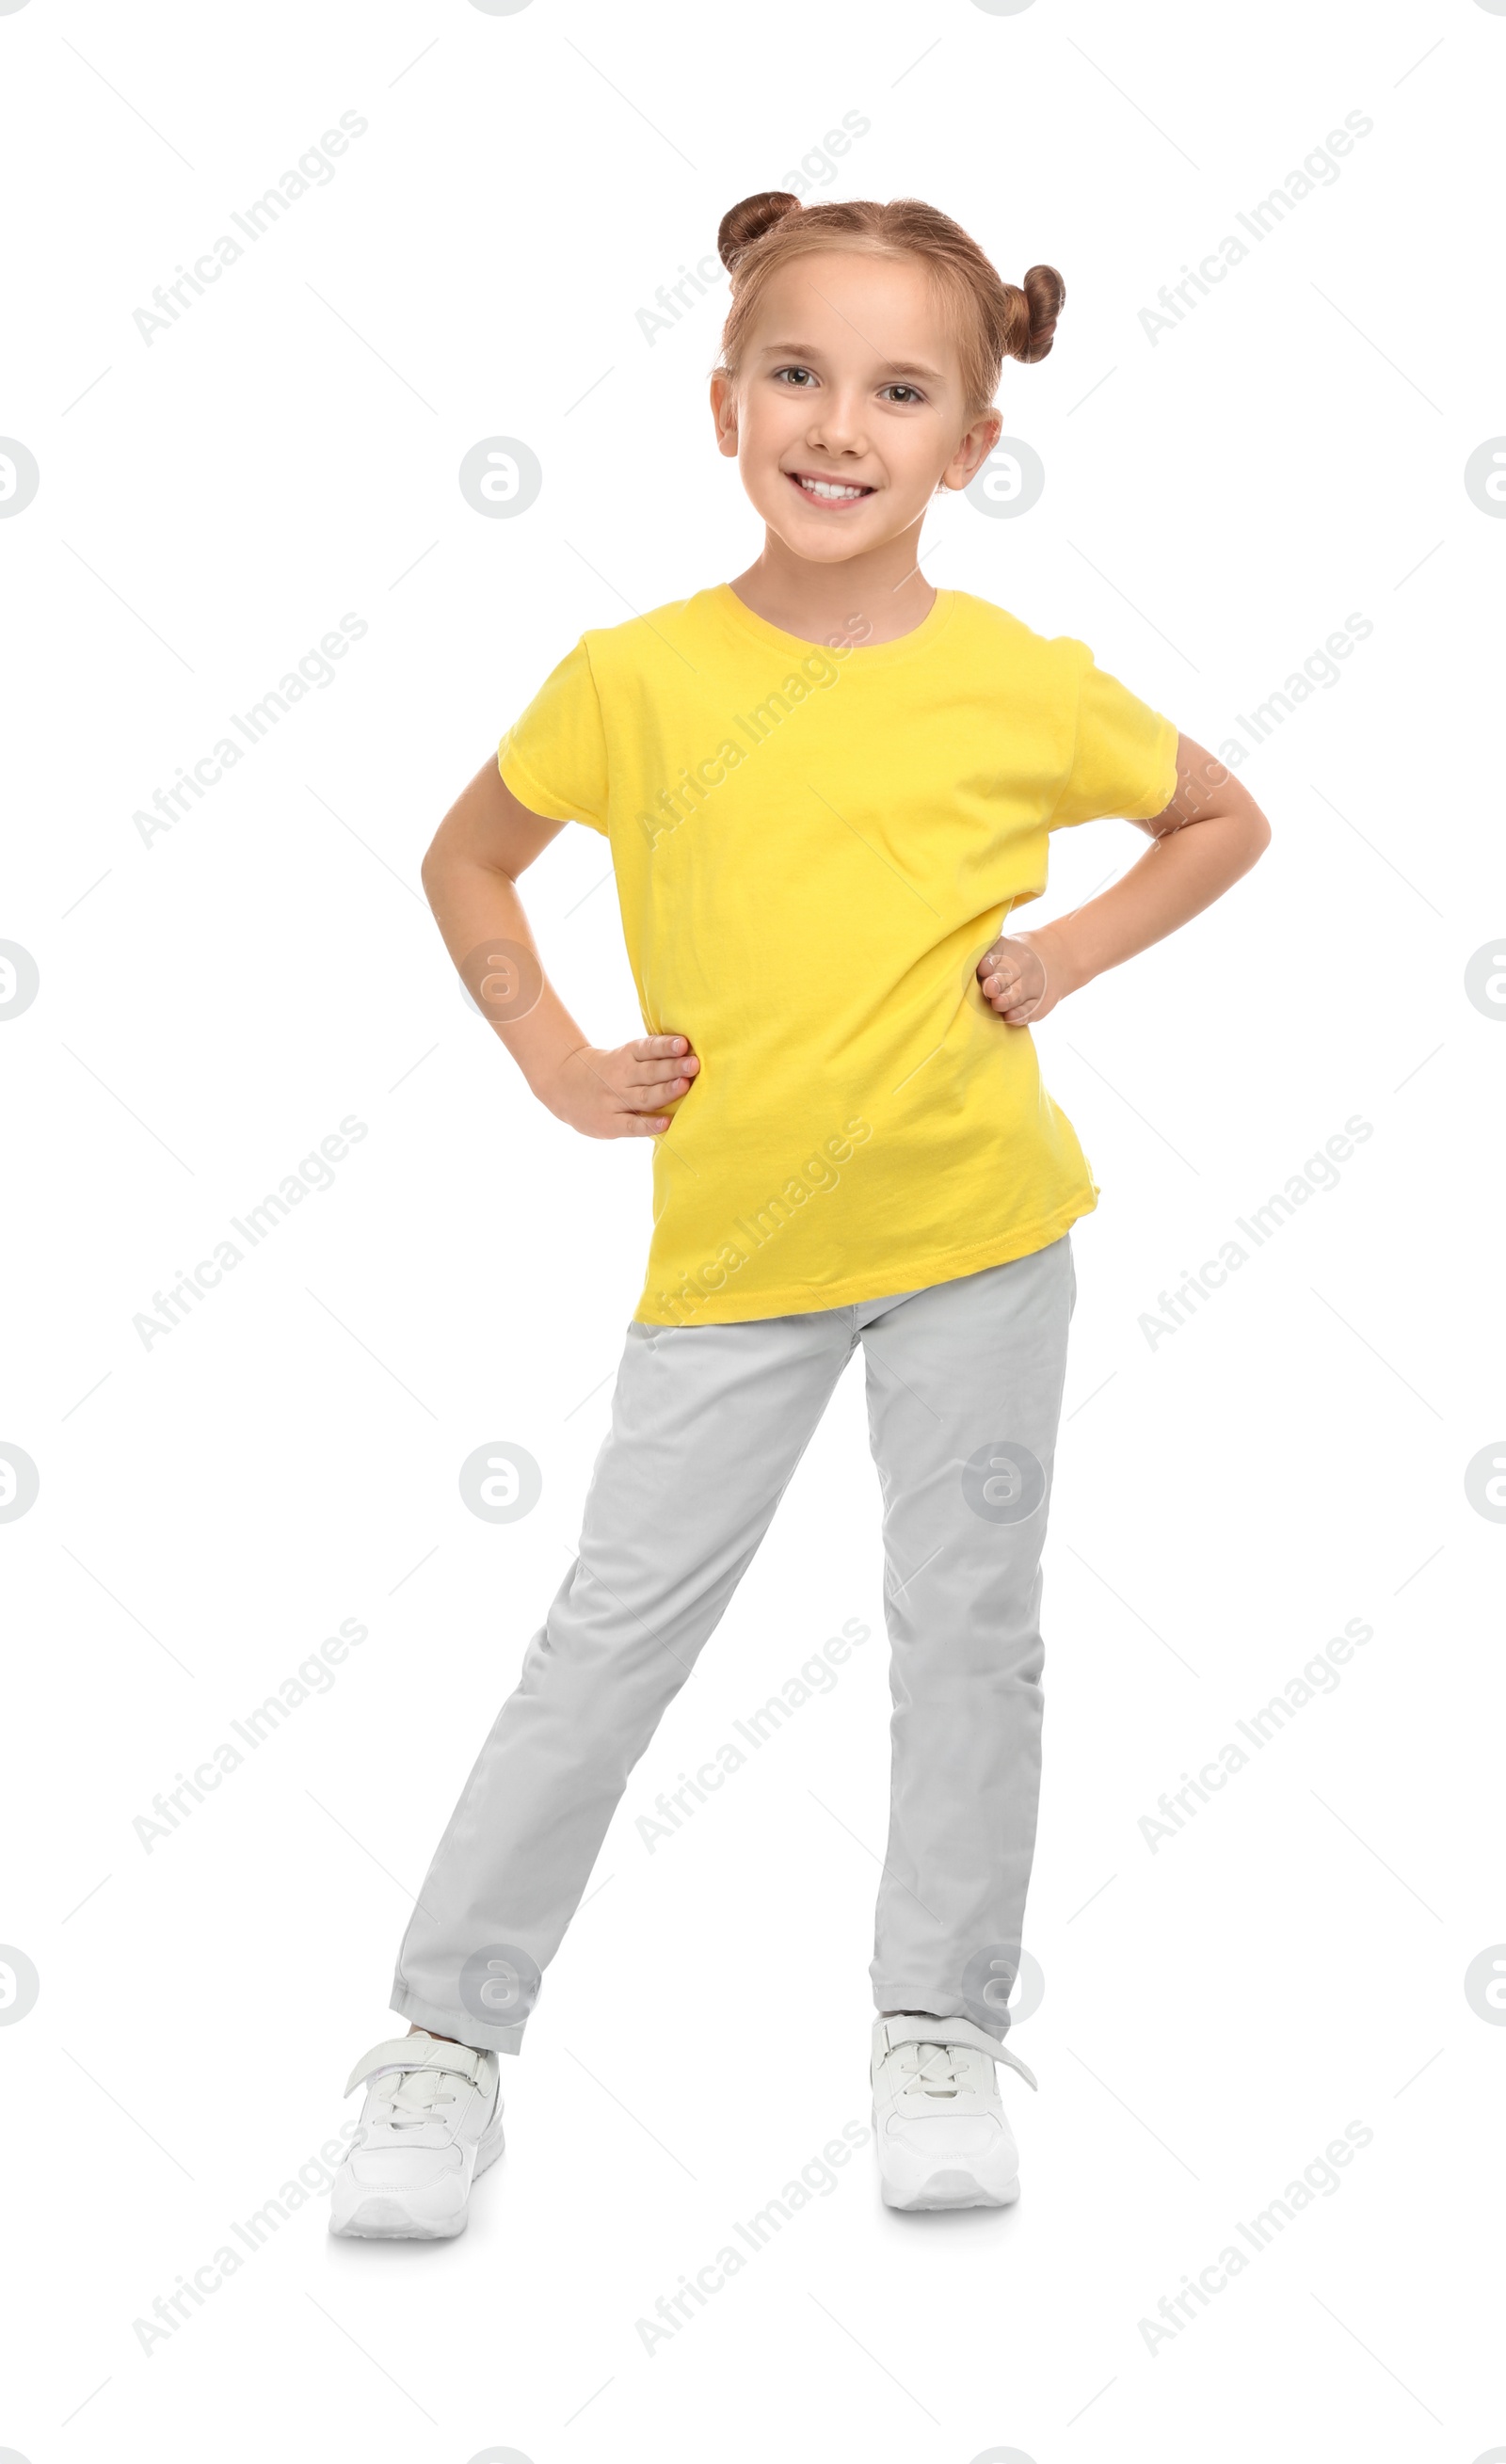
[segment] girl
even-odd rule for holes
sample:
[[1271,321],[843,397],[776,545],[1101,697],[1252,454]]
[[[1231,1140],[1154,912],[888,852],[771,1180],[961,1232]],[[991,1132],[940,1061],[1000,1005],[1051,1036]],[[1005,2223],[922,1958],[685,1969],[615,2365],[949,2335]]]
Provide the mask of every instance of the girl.
[[[717,439],[765,525],[763,550],[742,575],[577,642],[443,821],[422,869],[438,926],[464,979],[542,1103],[584,1135],[653,1140],[653,1233],[578,1551],[441,1839],[399,1953],[391,2005],[413,2024],[355,2066],[367,2101],[331,2197],[335,2233],[438,2237],[463,2230],[472,2180],[501,2149],[499,2055],[514,2054],[631,1770],[720,1618],[852,1353],[861,1345],[882,1503],[893,1697],[892,1823],[877,1908],[872,2074],[882,2197],[897,2208],[1006,2205],[1018,2194],[1018,2163],[995,2066],[1030,2076],[1005,2043],[1035,1833],[1042,1719],[1041,1561],[1075,1279],[1069,1228],[1098,1198],[1073,1128],[1043,1089],[1029,1026],[1089,980],[1188,921],[1253,865],[1271,833],[1250,795],[1207,753],[1104,671],[1076,639],[1044,639],[988,601],[931,585],[918,562],[927,504],[979,473],[1003,427],[992,402],[1003,360],[1047,354],[1065,290],[1049,266],[1009,286],[958,224],[921,202],[816,204],[765,192],[731,209],[718,237],[734,290],[710,394]],[[570,819],[608,837],[645,1033],[612,1048],[589,1043],[543,975],[516,882]],[[1139,823],[1153,844],[1103,895],[1033,932],[1003,929],[1046,886],[1049,832],[1105,815]]]

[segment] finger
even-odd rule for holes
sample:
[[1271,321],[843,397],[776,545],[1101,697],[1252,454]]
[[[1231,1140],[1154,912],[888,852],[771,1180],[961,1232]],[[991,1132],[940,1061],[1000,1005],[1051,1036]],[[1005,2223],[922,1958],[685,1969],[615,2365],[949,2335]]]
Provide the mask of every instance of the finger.
[[620,1116],[621,1126],[618,1134],[632,1137],[660,1134],[670,1127],[669,1117],[661,1115],[642,1115],[628,1113]]
[[688,1090],[688,1081],[668,1081],[620,1093],[616,1100],[618,1110],[628,1114],[640,1115],[658,1112]]
[[686,1082],[698,1071],[699,1063],[694,1056],[667,1057],[632,1061],[628,1065],[625,1074],[627,1083],[634,1087],[649,1086],[665,1082],[672,1078],[683,1078]]
[[659,1058],[688,1053],[690,1048],[688,1039],[677,1034],[635,1039],[627,1048],[637,1059]]
[[638,1111],[656,1111],[686,1093],[692,1082],[687,1077],[660,1078],[653,1079],[624,1091],[620,1098],[622,1109]]

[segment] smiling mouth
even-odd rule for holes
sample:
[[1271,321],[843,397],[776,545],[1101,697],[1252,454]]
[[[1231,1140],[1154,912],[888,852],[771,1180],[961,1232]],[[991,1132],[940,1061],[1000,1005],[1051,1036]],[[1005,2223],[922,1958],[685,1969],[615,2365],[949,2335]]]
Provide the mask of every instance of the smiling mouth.
[[785,473],[786,477],[808,502],[825,506],[844,506],[858,503],[875,491],[872,487],[860,484],[839,482],[809,473]]

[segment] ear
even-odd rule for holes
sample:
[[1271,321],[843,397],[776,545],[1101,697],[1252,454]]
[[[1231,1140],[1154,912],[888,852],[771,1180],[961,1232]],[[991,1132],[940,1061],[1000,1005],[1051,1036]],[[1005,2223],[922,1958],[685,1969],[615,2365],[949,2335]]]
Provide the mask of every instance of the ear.
[[941,476],[941,486],[954,490],[963,490],[982,467],[997,443],[1003,429],[1003,413],[991,408],[974,421],[962,437]]
[[726,371],[719,370],[713,374],[710,385],[710,399],[716,429],[718,448],[722,456],[736,459],[739,449],[737,399],[734,382]]

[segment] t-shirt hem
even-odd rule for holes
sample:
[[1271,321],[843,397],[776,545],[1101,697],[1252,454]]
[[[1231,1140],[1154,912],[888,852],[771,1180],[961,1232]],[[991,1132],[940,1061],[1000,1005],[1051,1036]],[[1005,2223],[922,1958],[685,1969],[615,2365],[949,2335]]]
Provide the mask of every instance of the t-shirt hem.
[[1163,714],[1158,714],[1161,725],[1158,756],[1151,774],[1158,783],[1135,805],[1127,808],[1121,818],[1134,822],[1153,819],[1165,809],[1175,796],[1179,776],[1177,759],[1180,733],[1175,723]]
[[709,1295],[681,1316],[654,1315],[646,1306],[649,1295],[641,1297],[631,1322],[661,1327],[719,1325],[817,1312],[946,1282],[1030,1254],[1050,1244],[1080,1218],[1096,1210],[1100,1193],[1096,1183],[1089,1194],[1079,1194],[1046,1217],[1007,1236],[919,1259],[901,1258],[888,1279],[876,1288],[872,1276],[844,1278],[839,1284],[824,1287],[816,1299],[809,1285],[784,1287],[743,1300],[730,1291]]
[[543,819],[559,822],[578,820],[600,834],[607,835],[605,824],[567,804],[537,780],[516,755],[510,751],[505,737],[498,748],[498,766],[502,782],[524,807]]

